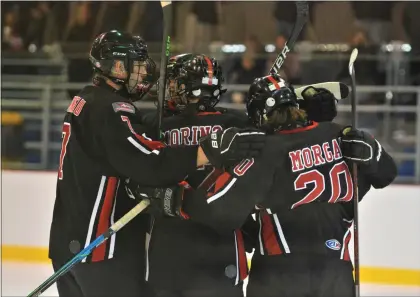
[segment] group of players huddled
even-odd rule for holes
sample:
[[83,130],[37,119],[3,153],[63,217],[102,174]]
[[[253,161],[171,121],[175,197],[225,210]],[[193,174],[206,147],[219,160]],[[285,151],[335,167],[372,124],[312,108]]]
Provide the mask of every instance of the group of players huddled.
[[[85,247],[143,199],[151,200],[149,207],[57,281],[60,297],[86,296],[187,297],[243,297],[243,280],[248,277],[247,297],[292,296],[354,296],[353,266],[350,257],[349,246],[353,216],[354,181],[351,167],[358,167],[357,190],[360,201],[372,187],[377,189],[387,187],[396,177],[396,165],[378,141],[367,133],[350,126],[345,127],[332,122],[337,114],[335,97],[330,91],[309,86],[302,92],[303,100],[298,100],[293,87],[275,73],[256,78],[250,86],[246,98],[246,113],[216,107],[225,90],[222,68],[216,59],[202,54],[185,53],[170,58],[167,68],[164,118],[159,136],[157,112],[145,113],[132,104],[149,92],[157,79],[155,62],[149,56],[146,43],[140,37],[114,30],[100,35],[94,41],[89,55],[94,71],[93,85],[84,87],[69,105],[63,124],[63,138],[49,251],[55,272],[75,255],[69,248],[70,242],[78,242]],[[249,270],[246,252],[253,252],[252,264]]]

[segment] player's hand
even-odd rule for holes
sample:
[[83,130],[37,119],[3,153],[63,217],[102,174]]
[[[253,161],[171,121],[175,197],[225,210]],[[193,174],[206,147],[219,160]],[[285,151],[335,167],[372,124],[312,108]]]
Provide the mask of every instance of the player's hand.
[[155,216],[159,216],[166,215],[164,216],[187,218],[185,214],[182,211],[182,206],[183,196],[185,189],[183,186],[177,186],[165,188],[158,188],[144,187],[137,184],[133,182],[126,181],[126,189],[129,196],[137,200],[150,199],[150,204],[148,208],[147,213],[151,213]]
[[337,110],[336,106],[337,100],[333,94],[329,90],[322,88],[316,88],[309,86],[302,91],[302,96],[304,100],[299,101],[299,106],[306,111],[309,119],[317,122],[332,121],[337,115]]
[[340,146],[344,158],[351,160],[358,164],[368,166],[374,170],[379,161],[382,152],[382,148],[378,141],[374,137],[368,133],[360,130],[355,129],[350,126],[343,128],[341,135],[341,142]]
[[247,129],[229,128],[223,131],[214,132],[207,135],[199,140],[200,145],[204,153],[211,164],[217,168],[223,168],[225,165],[230,164],[234,161],[238,161],[246,158],[255,157],[259,155],[265,144],[266,138],[265,133],[259,130],[253,129]]

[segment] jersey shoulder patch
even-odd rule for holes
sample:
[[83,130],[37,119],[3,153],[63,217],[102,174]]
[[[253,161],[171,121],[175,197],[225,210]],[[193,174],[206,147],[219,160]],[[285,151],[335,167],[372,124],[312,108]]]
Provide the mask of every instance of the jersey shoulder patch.
[[115,112],[121,112],[121,111],[135,114],[135,108],[132,104],[125,102],[116,102],[112,103],[113,108]]

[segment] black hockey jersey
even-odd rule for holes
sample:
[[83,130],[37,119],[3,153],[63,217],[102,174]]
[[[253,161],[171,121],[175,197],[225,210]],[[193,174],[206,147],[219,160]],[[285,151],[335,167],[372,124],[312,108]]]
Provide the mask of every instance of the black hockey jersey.
[[[185,176],[196,169],[197,147],[170,148],[161,143],[148,138],[148,128],[141,123],[139,111],[127,100],[117,94],[109,87],[86,86],[73,100],[67,110],[64,120],[62,133],[63,137],[57,181],[56,198],[50,236],[49,257],[58,261],[64,261],[74,256],[74,248],[79,246],[81,250],[137,204],[127,195],[121,183],[121,179],[130,178],[141,184],[155,187],[173,184],[183,180]],[[145,233],[147,226],[145,215],[140,215],[96,249],[85,261],[100,261],[117,255],[130,257],[134,253],[142,257],[145,243]],[[73,252],[68,246],[72,242]]]
[[[238,283],[247,276],[247,263],[245,251],[244,234],[238,229],[222,236],[209,227],[192,221],[173,218],[163,217],[155,220],[148,250],[147,280],[157,287],[172,290],[185,288],[190,283],[198,281],[202,275],[210,275],[219,281],[230,283]],[[164,118],[162,122],[162,130],[165,136],[165,142],[171,146],[185,145],[198,146],[198,139],[210,133],[232,127],[245,127],[248,123],[246,115],[238,116],[230,113],[215,112],[184,113],[175,116]],[[200,188],[206,191],[212,186],[218,176],[222,173],[211,166],[204,166],[188,176],[186,180],[191,188]],[[154,113],[146,116],[148,122],[153,123]]]
[[[207,193],[207,202],[200,198],[204,193],[188,192],[184,197],[184,210],[192,219],[206,224],[217,230],[229,232],[241,226],[252,208],[256,208],[257,220],[259,224],[259,231],[254,237],[258,245],[257,252],[263,255],[300,254],[316,254],[349,260],[348,244],[350,240],[350,227],[353,217],[353,182],[351,172],[351,164],[342,157],[339,138],[342,127],[333,123],[319,123],[313,122],[310,126],[282,132],[268,136],[265,149],[258,159],[246,159],[219,177],[213,192]],[[382,149],[378,172],[369,174],[360,167],[358,177],[359,200],[367,193],[371,186],[381,188],[390,184],[396,175],[396,167],[391,157]]]

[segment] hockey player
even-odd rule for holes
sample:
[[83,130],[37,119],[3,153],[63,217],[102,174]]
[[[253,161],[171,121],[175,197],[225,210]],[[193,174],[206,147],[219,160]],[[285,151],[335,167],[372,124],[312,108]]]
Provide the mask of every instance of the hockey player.
[[[248,235],[239,229],[222,235],[210,228],[189,220],[177,220],[170,217],[158,217],[154,222],[148,252],[147,279],[154,287],[158,296],[243,296],[241,286],[232,286],[239,284],[247,275],[247,264],[245,250]],[[188,54],[171,57],[168,66],[168,97],[166,101],[166,114],[174,115],[163,119],[162,127],[166,141],[170,146],[185,145],[197,146],[199,138],[213,132],[232,127],[243,127],[250,124],[245,114],[241,116],[227,111],[223,112],[215,108],[223,91],[222,87],[223,79],[222,69],[216,59],[202,55]],[[306,100],[301,103],[317,118],[332,119],[336,114],[335,99],[331,94],[320,91],[310,96],[305,96]],[[188,187],[208,191],[214,186],[215,179],[224,172],[212,166],[206,165],[187,177]],[[136,183],[130,182],[127,186],[135,193],[143,191],[136,188]],[[155,123],[154,113],[145,117],[148,122]],[[249,229],[253,222],[251,216],[243,230]]]
[[[225,268],[230,265],[235,267],[235,237],[237,238],[238,248],[241,252],[240,256],[246,265],[246,255],[243,246],[243,236],[239,230],[224,237],[213,230],[193,222],[166,217],[157,217],[154,223],[147,255],[148,261],[147,281],[152,284],[157,296],[162,297],[213,296],[217,295],[237,297],[243,296],[242,287],[232,285],[240,281],[225,276]],[[222,86],[223,80],[222,70],[217,60],[205,55],[187,53],[172,57],[169,61],[167,71],[168,90],[165,104],[166,114],[174,115],[163,118],[162,128],[166,143],[171,146],[185,145],[190,146],[198,146],[200,138],[212,132],[223,130],[230,127],[245,127],[249,124],[246,116],[240,117],[230,113],[224,113],[215,109],[221,95],[225,91]],[[200,168],[186,178],[189,187],[196,189],[208,189],[214,179],[220,172],[211,165],[207,165]],[[154,117],[156,113],[145,116],[146,122],[155,123]],[[136,184],[130,181],[129,187],[135,192]]]
[[[121,179],[130,178],[140,184],[154,186],[170,185],[183,180],[186,175],[208,162],[217,163],[231,162],[234,158],[241,159],[245,155],[256,155],[264,143],[264,133],[236,130],[220,133],[218,137],[196,146],[171,148],[149,138],[148,127],[142,124],[139,112],[132,103],[146,94],[155,81],[155,64],[148,54],[146,45],[140,37],[114,30],[100,35],[93,43],[89,57],[94,69],[94,85],[84,87],[68,106],[63,125],[63,138],[57,182],[56,197],[50,236],[49,254],[55,271],[126,213],[137,203],[127,195],[124,187],[120,185]],[[123,229],[97,248],[70,272],[59,279],[57,285],[60,296],[151,296],[144,284],[144,261],[143,254],[148,216],[139,215]]]
[[[183,213],[188,215],[190,220],[202,223],[222,233],[231,232],[242,225],[251,210],[255,208],[259,225],[255,240],[257,247],[252,263],[247,293],[247,297],[273,296],[354,296],[354,284],[348,246],[351,234],[349,228],[353,219],[353,184],[351,169],[355,161],[358,167],[358,185],[359,199],[363,198],[372,186],[377,189],[387,187],[396,177],[396,167],[394,162],[381,146],[377,140],[365,132],[349,127],[327,122],[321,123],[309,120],[305,112],[299,108],[294,92],[276,75],[255,79],[249,90],[247,105],[248,114],[254,125],[269,133],[265,148],[259,158],[246,158],[235,166],[225,168],[225,172],[216,180],[214,188],[206,193],[179,189],[171,192],[173,204],[172,213]],[[155,193],[157,204],[161,199],[161,193]]]

